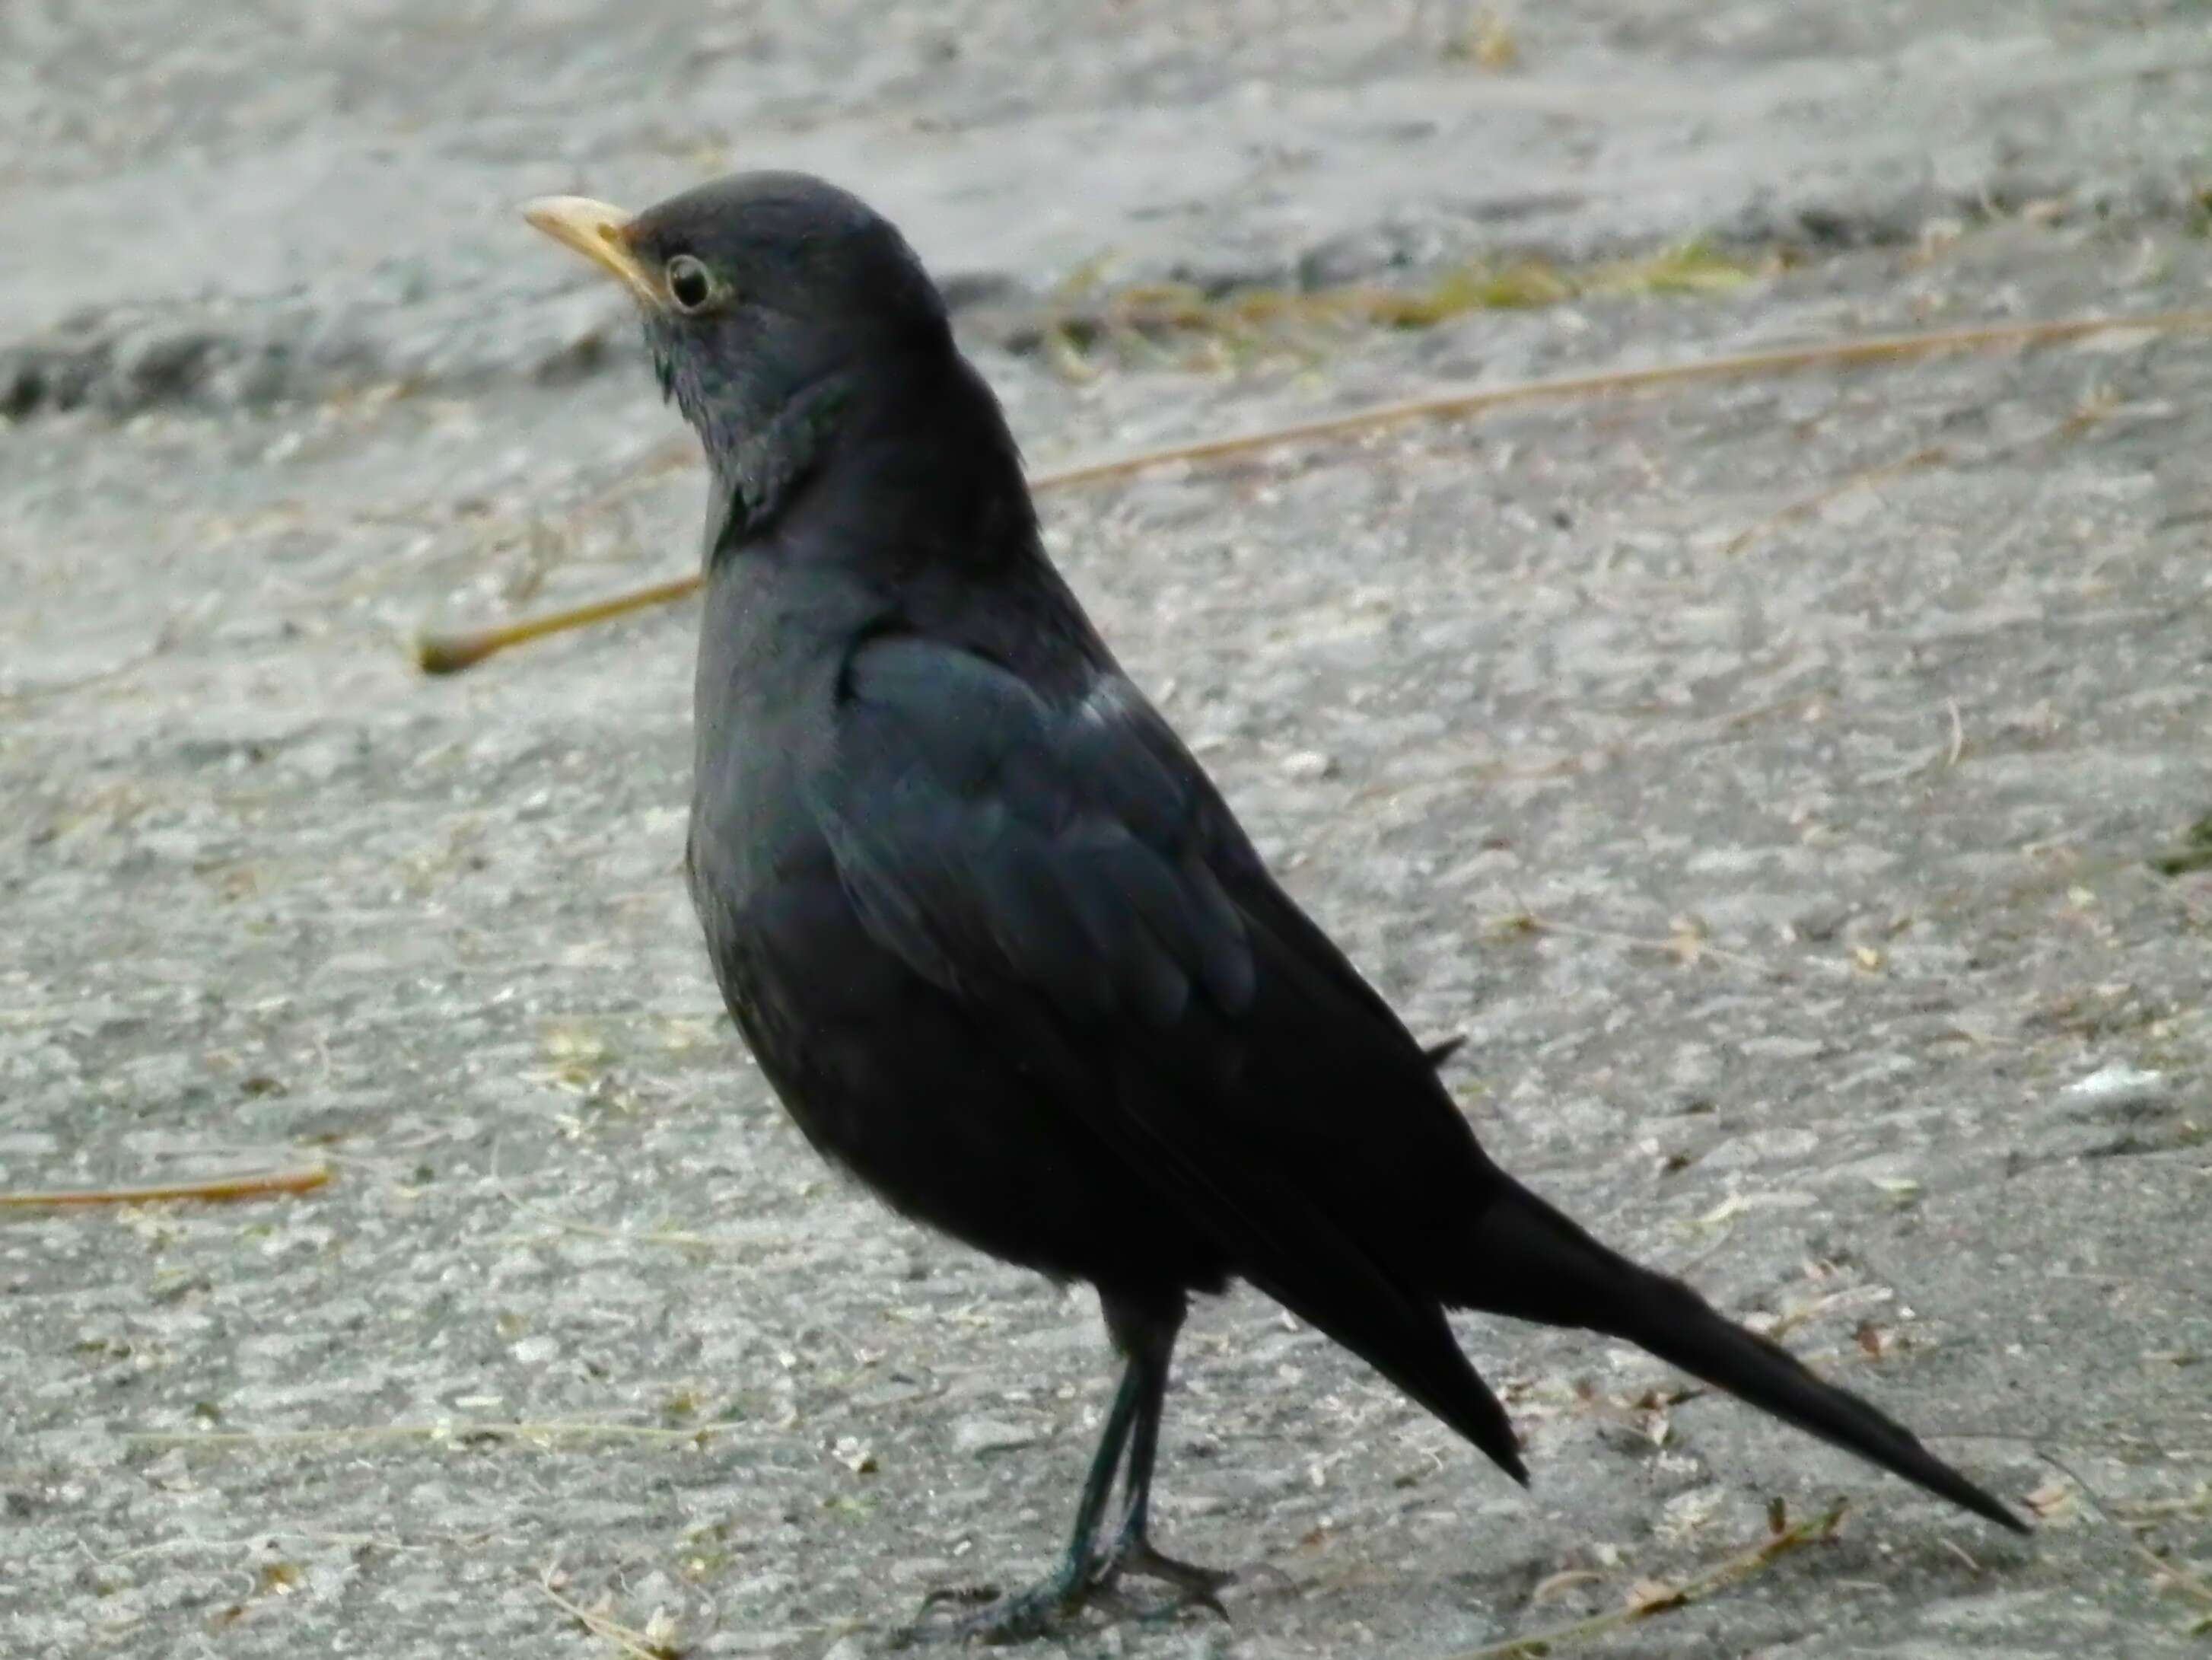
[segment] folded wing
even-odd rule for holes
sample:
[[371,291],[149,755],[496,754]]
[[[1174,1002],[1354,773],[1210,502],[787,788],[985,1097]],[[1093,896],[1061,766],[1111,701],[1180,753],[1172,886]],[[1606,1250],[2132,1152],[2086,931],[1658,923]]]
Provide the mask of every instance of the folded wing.
[[842,676],[833,758],[815,780],[811,804],[847,891],[871,935],[925,980],[981,1012],[1039,1079],[1038,1110],[1077,1113],[1129,1169],[1215,1237],[1240,1274],[1360,1354],[1518,1477],[1522,1472],[1505,1414],[1457,1349],[1422,1268],[1444,1203],[1479,1210],[1489,1167],[1404,1027],[1268,877],[1202,771],[1127,681],[1105,673],[1078,700],[1057,703],[982,657],[910,636],[889,635],[862,644]]

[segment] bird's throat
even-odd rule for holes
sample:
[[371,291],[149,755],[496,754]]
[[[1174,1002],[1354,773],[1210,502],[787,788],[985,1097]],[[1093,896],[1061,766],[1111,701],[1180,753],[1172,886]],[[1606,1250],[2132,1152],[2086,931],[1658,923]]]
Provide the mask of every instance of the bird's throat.
[[789,399],[767,423],[750,429],[726,429],[712,419],[694,419],[707,449],[713,483],[702,557],[706,568],[768,531],[827,459],[853,397],[848,376],[830,375],[814,381]]

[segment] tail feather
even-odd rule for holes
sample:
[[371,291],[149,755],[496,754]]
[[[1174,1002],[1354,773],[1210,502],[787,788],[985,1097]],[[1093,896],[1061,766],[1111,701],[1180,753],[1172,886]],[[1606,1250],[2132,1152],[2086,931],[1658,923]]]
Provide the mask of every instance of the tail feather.
[[1453,1338],[1443,1310],[1431,1304],[1417,1313],[1403,1310],[1397,1317],[1376,1320],[1372,1305],[1325,1302],[1300,1293],[1298,1289],[1255,1274],[1252,1280],[1259,1288],[1364,1359],[1387,1378],[1486,1455],[1519,1485],[1528,1486],[1528,1475],[1509,1414]]
[[1820,1378],[1780,1346],[1728,1321],[1686,1285],[1640,1267],[1613,1253],[1536,1195],[1508,1182],[1477,1225],[1471,1291],[1452,1300],[1470,1307],[1544,1323],[1589,1329],[1635,1343],[1664,1361],[2003,1527],[2025,1534],[2030,1529],[2008,1509],[1929,1451],[1911,1432],[1862,1399]]

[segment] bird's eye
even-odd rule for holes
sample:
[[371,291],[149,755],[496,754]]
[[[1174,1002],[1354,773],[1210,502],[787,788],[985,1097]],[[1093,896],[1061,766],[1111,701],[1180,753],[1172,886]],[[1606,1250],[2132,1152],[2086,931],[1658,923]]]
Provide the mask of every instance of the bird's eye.
[[677,307],[685,313],[695,313],[706,305],[714,290],[710,273],[701,261],[689,254],[679,254],[668,260],[665,273],[668,291]]

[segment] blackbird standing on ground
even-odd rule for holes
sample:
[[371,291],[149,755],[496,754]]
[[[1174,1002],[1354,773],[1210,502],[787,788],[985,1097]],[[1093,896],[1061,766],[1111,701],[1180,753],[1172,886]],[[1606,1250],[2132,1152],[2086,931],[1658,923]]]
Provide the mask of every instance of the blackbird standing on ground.
[[[1425,1054],[1382,999],[1270,874],[1205,771],[1121,671],[1044,551],[1016,447],[992,392],[957,349],[940,295],[896,228],[856,198],[811,177],[766,172],[725,178],[632,216],[580,198],[532,203],[529,220],[618,277],[639,301],[660,385],[702,438],[712,473],[687,873],[721,992],[768,1079],[811,1142],[908,1215],[1011,1262],[1094,1286],[1125,1367],[1056,1572],[952,1629],[995,1639],[1037,1633],[1126,1574],[1158,1578],[1205,1602],[1228,1576],[1169,1559],[1152,1544],[1148,1508],[1170,1354],[1190,1297],[1243,1279],[1358,1355],[1516,1479],[1527,1477],[1507,1414],[1455,1343],[1447,1313],[1474,1310],[1615,1336],[2008,1529],[2024,1524],[1887,1416],[1719,1315],[1692,1289],[1618,1256],[1490,1162]],[[1101,1529],[1119,1475],[1124,1505],[1110,1535]]]

